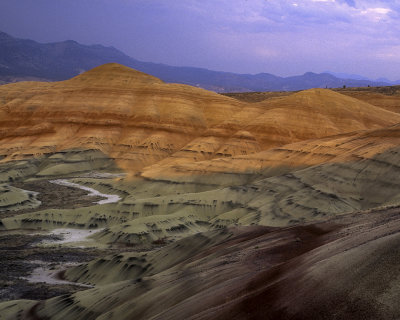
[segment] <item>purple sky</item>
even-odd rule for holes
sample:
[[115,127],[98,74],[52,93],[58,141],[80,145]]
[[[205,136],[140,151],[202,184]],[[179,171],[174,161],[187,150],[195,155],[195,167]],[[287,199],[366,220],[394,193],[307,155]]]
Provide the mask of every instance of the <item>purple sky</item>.
[[318,72],[329,71],[361,74],[371,78],[387,77],[391,80],[400,80],[400,0],[385,1],[363,0],[213,0],[0,0],[0,30],[17,37],[28,38],[41,42],[53,42],[72,39],[85,44],[98,44],[111,45],[139,60],[164,63],[172,65],[205,67],[209,69],[242,73],[253,73],[266,72],[284,76],[301,74],[308,71]]

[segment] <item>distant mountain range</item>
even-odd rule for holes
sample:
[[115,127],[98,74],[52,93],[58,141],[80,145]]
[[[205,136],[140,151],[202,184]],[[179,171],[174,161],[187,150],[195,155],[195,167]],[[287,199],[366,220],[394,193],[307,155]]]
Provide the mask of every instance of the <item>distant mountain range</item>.
[[344,79],[331,73],[323,73],[319,74],[308,72],[303,75],[288,77],[280,77],[268,73],[250,74],[242,74],[214,71],[202,68],[186,67],[178,67],[136,60],[113,47],[107,47],[100,45],[83,45],[71,40],[54,43],[39,43],[32,40],[18,39],[0,31],[0,84],[24,80],[33,80],[52,81],[68,79],[96,66],[111,62],[116,62],[157,77],[166,82],[187,84],[218,92],[274,91],[291,91],[315,88],[333,88],[345,86],[350,87],[375,86],[384,86],[394,84],[387,81],[372,81],[368,79],[355,79],[351,77]]
[[388,83],[392,85],[396,85],[400,84],[400,80],[392,81],[386,78],[371,79],[361,75],[356,74],[338,73],[330,71],[324,71],[324,73],[327,73],[332,75],[338,78],[345,79],[362,80],[366,80],[374,82],[383,82]]

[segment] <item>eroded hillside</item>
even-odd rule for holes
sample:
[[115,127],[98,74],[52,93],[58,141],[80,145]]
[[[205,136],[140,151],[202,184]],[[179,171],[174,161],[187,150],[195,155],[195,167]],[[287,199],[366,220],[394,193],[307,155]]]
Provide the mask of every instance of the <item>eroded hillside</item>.
[[[293,281],[293,288],[319,284],[321,274],[348,256],[347,250],[356,250],[358,258],[339,264],[341,268],[366,266],[355,278],[371,273],[375,260],[363,260],[362,255],[388,254],[383,243],[396,241],[400,186],[400,118],[393,97],[362,95],[359,91],[342,93],[324,89],[314,89],[290,94],[269,96],[263,101],[250,103],[185,85],[167,84],[156,78],[116,64],[107,64],[66,81],[51,83],[25,82],[0,86],[0,232],[6,235],[37,232],[55,234],[64,227],[64,238],[78,230],[73,241],[53,240],[53,246],[92,246],[117,253],[99,258],[60,273],[67,284],[82,283],[96,287],[41,302],[26,300],[1,303],[0,308],[11,320],[17,313],[21,318],[82,319],[122,318],[153,319],[176,319],[179,312],[186,318],[244,318],[247,311],[261,319],[266,309],[254,307],[262,297],[270,297],[278,290],[289,297],[286,302],[277,297],[267,302],[273,319],[286,318],[294,312],[311,316],[324,310],[314,307],[337,293],[339,298],[337,314],[348,314],[345,299],[365,299],[356,306],[364,312],[365,303],[376,303],[386,295],[392,300],[398,296],[395,290],[380,292],[375,286],[371,297],[360,294],[370,283],[361,284],[351,292],[330,282],[325,283],[326,295],[319,295],[310,289],[304,294],[305,307],[291,303],[297,299],[289,280],[301,274],[306,279]],[[370,315],[398,314],[395,305],[385,308],[378,306]],[[334,273],[344,284],[348,279],[338,268]],[[381,271],[393,269],[388,264]],[[195,304],[199,298],[205,304]],[[159,299],[166,302],[156,306]]]

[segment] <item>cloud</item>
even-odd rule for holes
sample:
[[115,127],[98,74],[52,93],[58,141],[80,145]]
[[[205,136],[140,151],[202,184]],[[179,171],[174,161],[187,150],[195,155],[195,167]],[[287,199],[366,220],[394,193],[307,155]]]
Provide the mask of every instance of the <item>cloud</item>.
[[[55,41],[73,39],[86,43],[101,43],[119,48],[137,59],[176,65],[188,65],[235,72],[269,72],[285,75],[291,75],[303,72],[327,70],[365,74],[390,77],[400,78],[396,70],[400,70],[399,59],[400,27],[400,0],[186,0],[83,0],[77,1],[57,0],[41,0],[34,3],[30,0],[2,0],[0,4],[0,27],[13,34],[10,26],[14,24],[15,35],[35,39],[34,34],[40,34],[44,41]],[[377,74],[385,69],[388,74]]]
[[[395,45],[399,42],[400,34],[399,16],[400,8],[400,1],[348,0],[242,0],[222,0],[218,1],[204,0],[187,0],[187,8],[193,8],[193,13],[200,16],[207,21],[209,46],[223,48],[231,51],[230,55],[238,54],[236,61],[245,60],[259,61],[258,66],[263,65],[270,70],[276,65],[285,73],[295,73],[299,68],[299,64],[306,68],[310,69],[309,65],[319,66],[326,68],[335,63],[345,68],[359,64],[371,64],[372,59],[393,59],[398,51]],[[282,68],[285,63],[292,67]]]
[[349,6],[354,8],[355,6],[356,8],[356,4],[355,0],[340,0],[339,2],[345,3]]
[[319,21],[321,17],[336,19],[340,17],[344,20],[351,19],[356,13],[360,13],[364,11],[373,12],[380,14],[386,14],[389,12],[399,12],[400,8],[400,2],[396,0],[394,1],[378,1],[366,0],[362,1],[350,0],[254,0],[221,0],[217,1],[205,0],[188,0],[183,3],[179,1],[173,6],[178,7],[183,6],[187,8],[212,17],[223,17],[225,21],[230,19],[239,22],[251,22],[255,20],[269,20],[276,21],[278,17],[298,18],[303,17],[309,18],[313,21]]
[[361,15],[373,21],[378,22],[380,21],[388,18],[388,14],[393,10],[386,8],[381,8],[377,7],[379,8],[366,8],[366,9],[361,11],[360,14]]

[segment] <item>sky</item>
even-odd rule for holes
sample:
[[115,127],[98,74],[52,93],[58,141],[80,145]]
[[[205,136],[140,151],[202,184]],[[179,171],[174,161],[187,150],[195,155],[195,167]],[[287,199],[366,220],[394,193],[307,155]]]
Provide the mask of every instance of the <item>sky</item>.
[[40,42],[55,42],[67,40],[74,40],[84,44],[101,44],[114,47],[139,60],[181,66],[192,66],[239,73],[270,73],[281,76],[299,75],[309,71],[316,72],[330,71],[363,75],[373,79],[383,77],[393,80],[400,80],[400,0],[246,0],[0,0],[0,30],[17,37],[30,39]]

